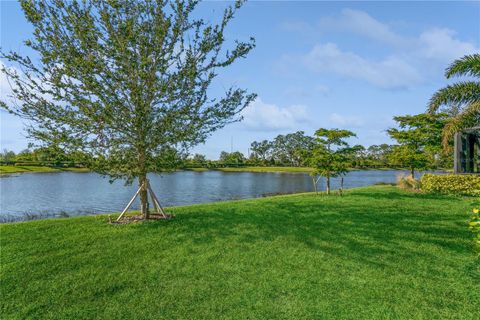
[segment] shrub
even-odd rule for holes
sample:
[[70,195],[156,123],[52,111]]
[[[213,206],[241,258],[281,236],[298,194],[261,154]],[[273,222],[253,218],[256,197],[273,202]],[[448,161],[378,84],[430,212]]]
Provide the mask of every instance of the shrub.
[[420,190],[420,185],[421,187],[420,181],[413,178],[409,175],[399,175],[397,178],[397,186],[402,189],[407,190],[417,191]]
[[441,175],[425,174],[421,180],[422,190],[426,192],[447,194],[458,195],[466,195],[473,196],[480,195],[480,175]]

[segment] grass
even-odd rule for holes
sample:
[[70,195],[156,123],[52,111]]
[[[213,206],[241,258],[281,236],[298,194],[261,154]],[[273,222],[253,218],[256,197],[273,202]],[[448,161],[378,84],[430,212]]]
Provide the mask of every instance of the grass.
[[200,167],[196,168],[188,168],[183,170],[188,171],[203,172],[208,171],[211,169]]
[[[207,168],[189,168],[184,170],[188,171],[203,172],[211,170],[214,170],[226,172],[276,172],[299,173],[309,173],[313,171],[313,169],[308,167],[291,167],[269,166],[247,166],[243,167],[236,167],[214,168],[211,169]],[[44,172],[61,172],[65,171],[84,172],[88,172],[89,170],[85,168],[57,168],[42,166],[8,166],[0,166],[0,175],[3,174],[35,172],[39,173]],[[396,170],[391,168],[378,168],[374,169],[351,169],[352,171],[363,170]]]
[[[216,170],[228,172],[291,172],[308,173],[312,171],[312,168],[300,167],[255,167],[243,167],[233,168],[235,167],[223,168],[212,169],[204,168],[189,168],[184,170],[191,171],[202,172],[212,170]],[[88,169],[80,168],[57,168],[42,166],[8,166],[0,166],[0,174],[20,173],[33,172],[57,172],[68,171],[83,172],[88,171]]]
[[[220,171],[229,172],[277,172],[298,173],[309,173],[313,171],[313,168],[307,167],[292,167],[284,166],[286,167],[278,166],[246,166],[244,167],[228,167],[211,169],[210,170],[216,170]],[[381,168],[367,168],[363,169],[355,168],[350,169],[351,171],[370,170],[401,170],[403,169],[393,168],[379,167]],[[205,168],[193,168],[188,170],[199,171],[205,171],[209,170],[209,169]]]
[[176,215],[174,220],[125,225],[108,225],[106,216],[88,216],[73,218],[44,220],[1,225],[1,288],[0,311],[3,319],[340,319],[478,319],[480,315],[480,262],[474,252],[472,237],[467,227],[468,213],[471,209],[471,200],[409,193],[390,186],[377,186],[349,190],[344,197],[303,194],[171,208]]
[[217,170],[227,172],[278,172],[301,173],[309,173],[313,171],[313,169],[312,168],[304,167],[284,167],[272,166],[266,167],[258,166],[260,167],[252,166],[246,166],[244,167],[232,167],[218,168],[214,170]]
[[0,174],[24,173],[30,172],[33,173],[39,173],[60,172],[66,171],[81,172],[88,172],[88,169],[82,168],[58,168],[43,166],[17,166],[4,165],[0,166]]

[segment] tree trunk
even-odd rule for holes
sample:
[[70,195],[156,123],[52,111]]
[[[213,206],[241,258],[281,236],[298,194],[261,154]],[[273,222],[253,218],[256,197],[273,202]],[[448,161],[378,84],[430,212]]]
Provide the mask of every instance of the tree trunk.
[[140,195],[141,207],[141,213],[145,219],[149,219],[149,205],[148,201],[147,176],[146,161],[145,150],[139,149],[138,157],[139,163],[139,174],[138,178],[139,182],[139,187],[141,187]]
[[146,174],[142,174],[139,178],[139,187],[141,187],[142,188],[140,192],[141,209],[141,213],[145,219],[149,219],[149,210],[148,195],[148,191],[146,183]]
[[415,179],[414,173],[415,173],[413,166],[411,169],[411,175],[412,179]]
[[312,180],[314,188],[315,193],[318,194],[317,187],[316,178],[315,180],[316,176],[312,176]]
[[326,180],[327,195],[330,195],[330,175],[327,175]]
[[344,177],[341,177],[341,181],[340,192],[340,196],[343,196],[344,179]]

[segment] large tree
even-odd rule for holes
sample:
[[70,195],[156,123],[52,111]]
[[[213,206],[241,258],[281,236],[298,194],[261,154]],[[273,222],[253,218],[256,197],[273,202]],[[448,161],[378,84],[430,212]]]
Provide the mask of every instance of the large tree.
[[[230,50],[226,49],[225,29],[242,3],[238,1],[232,6],[228,6],[217,22],[208,22],[193,14],[199,2],[194,0],[157,1],[153,0],[125,1],[90,0],[80,1],[42,0],[21,0],[21,5],[27,19],[34,27],[33,38],[24,43],[39,55],[38,62],[14,52],[2,52],[0,57],[11,62],[10,67],[2,68],[13,86],[13,97],[17,104],[2,99],[1,107],[30,121],[28,135],[41,143],[56,145],[66,150],[79,150],[91,156],[90,168],[114,179],[123,178],[130,184],[136,177],[142,187],[149,172],[158,170],[158,158],[164,149],[186,149],[204,141],[210,133],[239,118],[238,113],[256,97],[241,88],[228,87],[223,95],[212,96],[211,85],[219,70],[246,56],[254,46],[254,40],[230,42]],[[148,219],[147,188],[142,188],[140,193],[142,214]]]
[[244,164],[244,163],[246,159],[244,155],[239,151],[235,151],[230,153],[223,151],[222,151],[220,155],[219,160],[224,165],[228,167],[231,166],[236,166]]
[[296,131],[298,132],[291,133],[284,135],[277,135],[272,142],[272,154],[276,161],[283,165],[288,165],[297,166],[301,165],[305,157],[306,152],[311,151],[313,144],[314,138],[305,135],[303,131]]
[[8,149],[3,149],[2,153],[1,151],[0,154],[0,162],[5,162],[3,163],[9,164],[14,163],[16,159],[16,155],[15,152],[7,150]]
[[387,131],[391,138],[395,139],[399,145],[395,146],[389,155],[389,159],[391,163],[409,168],[412,179],[416,170],[421,170],[434,168],[436,159],[441,157],[441,149],[442,131],[445,127],[447,115],[443,113],[438,114],[424,114],[400,116],[393,117],[398,124],[400,128],[390,128]]
[[206,157],[205,155],[196,153],[197,154],[194,154],[191,160],[191,161],[194,166],[203,167],[206,165],[207,161]]
[[388,156],[392,151],[393,150],[393,146],[386,144],[381,144],[379,145],[371,145],[371,146],[367,148],[368,157],[369,159],[372,163],[374,167],[389,167]]
[[262,140],[264,141],[258,142],[256,141],[252,142],[250,147],[253,156],[258,158],[262,160],[265,165],[268,157],[271,156],[272,147],[272,143],[271,142],[267,140]]
[[[313,147],[308,161],[310,165],[314,170],[312,174],[321,176],[326,178],[326,182],[327,194],[330,194],[331,185],[330,182],[332,177],[337,177],[346,174],[349,170],[352,158],[357,150],[357,147],[350,147],[346,139],[357,136],[354,133],[348,130],[334,129],[328,129],[320,128],[315,133],[315,138]],[[314,185],[316,189],[316,181],[314,178]]]
[[432,113],[438,112],[442,107],[446,107],[444,111],[448,112],[451,116],[443,131],[443,145],[447,149],[449,142],[455,133],[462,129],[475,126],[480,124],[480,54],[472,54],[456,60],[446,69],[445,75],[448,80],[453,77],[464,76],[471,77],[472,79],[451,84],[442,89],[438,90],[432,97],[429,104],[428,111]]

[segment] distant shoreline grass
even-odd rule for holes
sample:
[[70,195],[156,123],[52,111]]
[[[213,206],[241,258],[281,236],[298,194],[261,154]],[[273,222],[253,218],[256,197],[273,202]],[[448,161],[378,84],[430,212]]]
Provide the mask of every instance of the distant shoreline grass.
[[[313,169],[308,167],[268,166],[247,166],[243,167],[234,167],[212,168],[202,168],[204,167],[179,169],[176,171],[184,171],[203,172],[210,171],[233,172],[263,172],[296,173],[309,173],[313,172]],[[86,168],[61,168],[42,166],[0,166],[0,175],[4,174],[25,173],[41,173],[68,172],[91,172]],[[366,171],[379,170],[383,171],[394,170],[407,170],[402,168],[395,168],[382,167],[378,168],[352,168],[351,171]]]
[[270,166],[272,167],[264,166],[266,167],[258,166],[247,166],[243,167],[232,167],[216,168],[212,170],[227,172],[277,172],[300,173],[309,173],[313,171],[313,169],[308,167],[290,167]]
[[0,308],[5,319],[38,319],[47,318],[68,319],[115,318],[134,319],[357,319],[473,319],[478,318],[480,263],[473,250],[473,238],[466,225],[472,202],[468,199],[411,193],[389,186],[375,186],[346,190],[344,197],[310,193],[166,208],[177,217],[167,221],[152,221],[122,225],[108,225],[108,215],[86,216],[64,219],[50,219],[0,225],[1,242],[0,277],[3,286]]
[[18,166],[2,165],[0,168],[0,174],[4,174],[25,173],[43,173],[66,172],[64,171],[73,172],[89,172],[89,170],[85,168],[73,168],[75,167],[67,168],[60,168],[44,166]]
[[[200,172],[209,171],[235,172],[268,172],[301,173],[309,173],[313,172],[313,168],[307,167],[292,167],[284,166],[286,167],[278,166],[247,166],[243,167],[234,167],[212,168],[189,168],[184,171],[196,171]],[[378,168],[351,168],[350,171],[367,171],[378,170],[382,171],[395,170],[407,170],[402,168],[393,168],[382,167]]]
[[[235,167],[215,168],[210,170],[214,170],[228,172],[277,172],[298,173],[311,173],[315,169],[308,167],[294,167],[270,166],[272,167],[267,166],[263,167],[264,166],[247,166],[243,167]],[[380,167],[378,168],[351,168],[350,171],[367,171],[378,170],[382,171],[395,170],[406,170],[402,168],[394,168]]]

